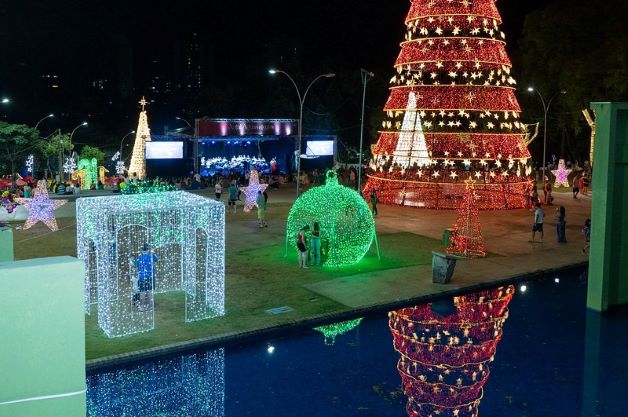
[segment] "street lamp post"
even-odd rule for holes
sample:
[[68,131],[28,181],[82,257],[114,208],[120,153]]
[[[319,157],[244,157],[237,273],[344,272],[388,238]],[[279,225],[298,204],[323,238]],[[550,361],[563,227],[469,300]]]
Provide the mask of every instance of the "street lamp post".
[[366,90],[367,84],[369,79],[374,77],[374,73],[368,71],[364,69],[361,69],[361,75],[363,86],[362,108],[361,115],[361,125],[360,136],[359,155],[358,180],[357,192],[361,193],[362,164],[363,145],[364,127],[364,118],[365,106]]
[[551,105],[554,99],[559,95],[563,95],[568,92],[565,90],[560,90],[552,95],[549,101],[546,102],[542,94],[538,90],[533,87],[528,87],[528,92],[536,92],[540,99],[543,107],[544,113],[544,126],[543,149],[543,165],[542,169],[543,175],[542,181],[545,182],[546,172],[546,159],[547,137],[547,125],[548,113]]
[[[86,126],[89,124],[86,122],[82,122],[82,123],[78,125],[72,130],[70,135],[69,138],[69,158],[71,158],[72,154],[72,140],[73,136],[77,129],[81,128],[80,127]],[[71,173],[69,173],[70,179],[71,177]]]
[[133,130],[126,134],[122,139],[120,143],[120,148],[119,152],[120,154],[120,158],[124,163],[124,159],[122,154],[123,148],[123,143],[127,137],[133,134],[135,134],[135,130]]
[[54,117],[54,113],[53,115],[52,113],[44,117],[37,122],[35,126],[35,129],[37,129],[40,124],[45,120],[49,118],[53,118]]
[[185,119],[177,116],[175,119],[182,121],[187,124],[188,128],[192,129],[193,136],[193,164],[194,172],[195,174],[199,173],[198,160],[198,138],[196,134],[195,130],[189,122]]
[[279,73],[283,74],[291,81],[294,86],[298,96],[300,109],[299,116],[298,130],[297,157],[297,181],[296,194],[298,199],[300,187],[300,172],[301,154],[302,150],[301,146],[302,138],[302,131],[303,109],[304,103],[308,93],[311,88],[315,83],[317,81],[322,78],[331,78],[335,77],[335,73],[327,73],[317,76],[307,87],[304,94],[302,96],[295,81],[289,74],[282,70],[272,69],[268,71],[272,75]]

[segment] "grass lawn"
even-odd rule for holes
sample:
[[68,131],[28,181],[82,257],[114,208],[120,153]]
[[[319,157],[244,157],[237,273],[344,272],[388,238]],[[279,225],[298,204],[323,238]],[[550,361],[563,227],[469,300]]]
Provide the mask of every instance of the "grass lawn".
[[[240,232],[250,219],[239,214],[228,219],[226,267],[226,316],[192,323],[184,323],[184,292],[174,292],[155,295],[155,327],[153,331],[115,339],[107,338],[98,326],[95,312],[86,317],[86,356],[88,360],[202,338],[272,327],[326,314],[346,311],[350,308],[304,288],[304,284],[384,270],[392,270],[414,265],[431,264],[431,250],[441,249],[440,241],[409,233],[384,234],[379,236],[379,243],[382,254],[381,260],[377,258],[374,247],[358,265],[342,268],[312,267],[306,270],[298,268],[296,253],[291,252],[284,258],[284,246],[280,242],[283,231],[277,230],[273,236],[252,235],[259,240],[258,244],[241,244],[241,241],[250,240],[252,236],[243,236]],[[26,231],[17,231],[15,242],[16,259],[66,255],[76,256],[76,242],[75,219],[62,217],[59,221],[60,231],[49,234],[42,225]],[[295,310],[284,314],[270,315],[265,310],[281,306],[289,306]],[[285,218],[287,207],[278,207],[277,216]]]

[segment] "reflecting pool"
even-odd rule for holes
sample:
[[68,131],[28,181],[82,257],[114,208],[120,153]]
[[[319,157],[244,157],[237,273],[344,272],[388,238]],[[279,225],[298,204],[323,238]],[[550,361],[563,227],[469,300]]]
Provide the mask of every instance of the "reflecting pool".
[[319,327],[310,331],[245,345],[214,348],[88,374],[88,416],[148,416],[239,417],[243,416],[304,417],[324,416],[459,417],[475,416],[496,417],[569,416],[614,417],[628,414],[628,360],[624,353],[628,342],[628,308],[604,316],[586,311],[586,276],[583,271],[573,271],[541,279],[441,300],[435,302]]

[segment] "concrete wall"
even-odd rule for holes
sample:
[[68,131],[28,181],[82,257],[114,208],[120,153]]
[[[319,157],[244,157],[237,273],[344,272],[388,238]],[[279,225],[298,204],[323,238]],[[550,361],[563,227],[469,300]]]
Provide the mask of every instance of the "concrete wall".
[[589,270],[588,307],[598,311],[605,311],[611,306],[628,302],[628,103],[592,103],[590,107],[596,111],[596,135],[593,174],[592,226]]
[[72,257],[56,257],[14,262],[0,262],[0,380],[0,417],[82,417],[86,416],[85,397],[85,340],[83,298],[83,263]]

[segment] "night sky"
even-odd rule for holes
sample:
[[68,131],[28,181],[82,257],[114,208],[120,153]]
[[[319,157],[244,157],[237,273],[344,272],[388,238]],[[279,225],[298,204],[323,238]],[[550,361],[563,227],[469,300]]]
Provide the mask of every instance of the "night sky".
[[[57,123],[73,124],[83,116],[101,122],[103,130],[125,131],[136,121],[137,99],[145,93],[150,99],[154,74],[174,84],[186,83],[184,65],[186,48],[195,32],[203,50],[203,87],[193,101],[174,91],[169,98],[157,99],[152,109],[155,123],[163,125],[178,114],[188,116],[267,116],[269,112],[292,113],[294,105],[280,103],[295,101],[287,81],[270,78],[266,71],[272,66],[292,68],[298,82],[303,83],[326,70],[339,74],[321,94],[335,88],[348,98],[353,112],[361,99],[359,91],[353,96],[346,92],[359,87],[359,69],[363,67],[375,72],[380,81],[368,95],[373,106],[381,108],[387,97],[386,82],[390,77],[404,32],[403,22],[409,7],[409,0],[333,0],[298,2],[278,1],[135,1],[24,0],[3,2],[0,6],[0,51],[3,61],[0,70],[0,95],[10,97],[14,102],[3,116],[9,121],[33,124],[40,115],[53,111],[62,114]],[[499,0],[499,5],[516,76],[517,44],[525,15],[550,0]],[[46,74],[60,75],[63,87],[51,95],[41,77]],[[92,84],[97,80],[108,80],[103,91],[95,91]],[[274,114],[281,117],[293,114]]]

